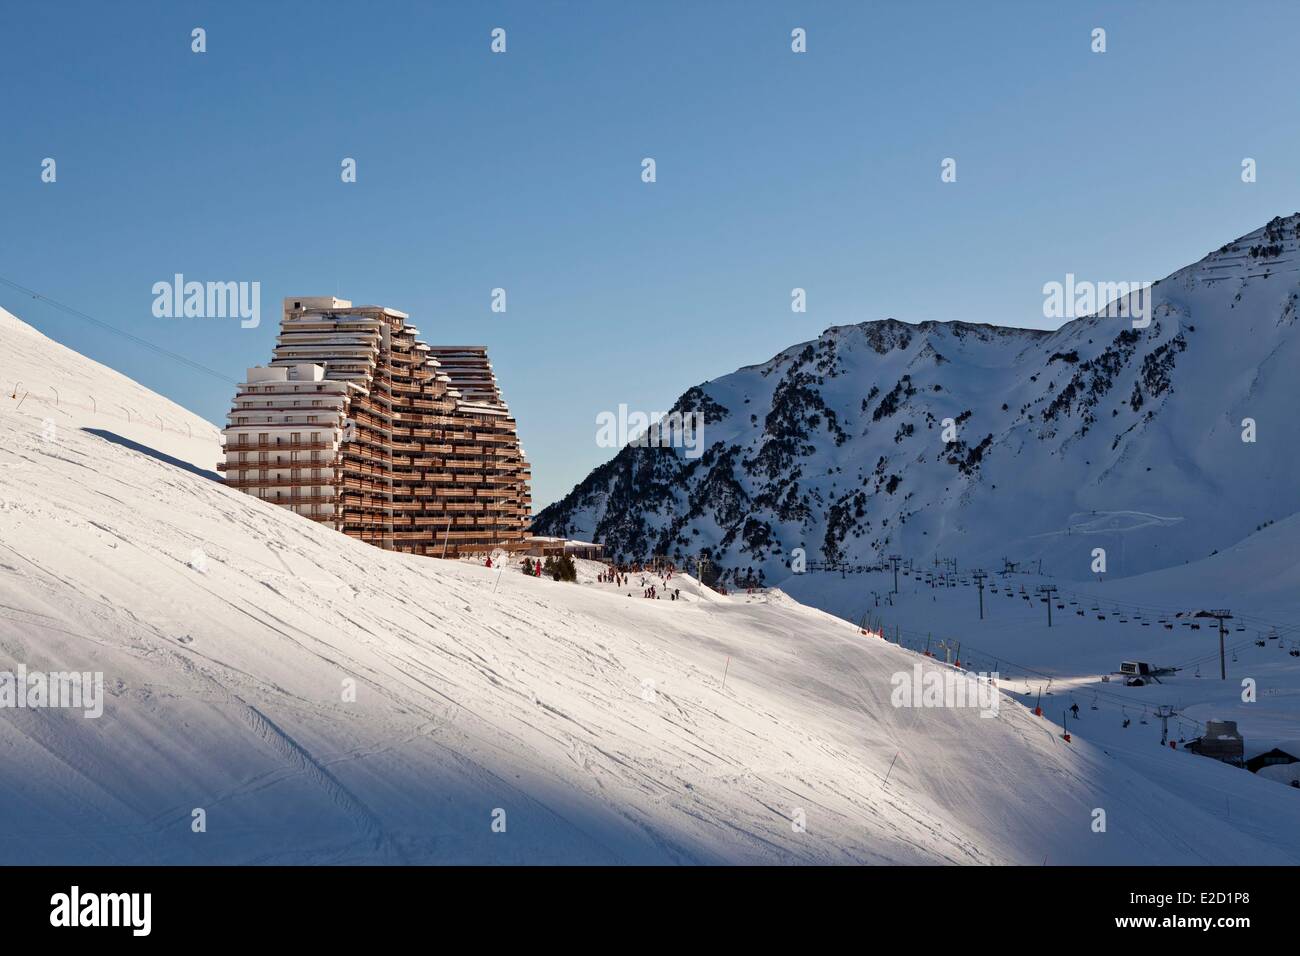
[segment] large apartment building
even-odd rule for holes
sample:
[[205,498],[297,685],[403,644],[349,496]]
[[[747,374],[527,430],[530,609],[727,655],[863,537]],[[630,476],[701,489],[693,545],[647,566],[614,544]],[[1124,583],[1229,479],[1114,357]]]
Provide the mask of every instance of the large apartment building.
[[226,484],[386,549],[445,556],[521,546],[530,514],[529,467],[484,346],[432,347],[420,341],[406,314],[381,306],[354,306],[348,301],[326,296],[286,298],[279,337],[269,366],[248,369],[246,382],[239,386],[224,434]]

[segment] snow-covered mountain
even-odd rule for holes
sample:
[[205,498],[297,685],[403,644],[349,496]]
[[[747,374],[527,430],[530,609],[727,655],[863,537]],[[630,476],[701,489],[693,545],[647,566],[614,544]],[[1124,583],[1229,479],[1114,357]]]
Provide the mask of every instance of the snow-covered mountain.
[[[907,324],[891,320],[836,327],[771,359],[687,390],[674,409],[703,413],[705,454],[691,459],[682,448],[626,447],[538,517],[535,531],[596,539],[625,557],[710,555],[715,565],[740,578],[753,573],[773,582],[784,579],[793,549],[803,548],[809,561],[871,562],[890,551],[923,561],[940,555],[1001,568],[1003,560],[1043,562],[1043,571],[1076,580],[1090,573],[1093,548],[1105,548],[1109,574],[1132,574],[1203,558],[1244,538],[1258,527],[1300,510],[1300,483],[1293,477],[1300,422],[1292,410],[1300,348],[1296,319],[1300,287],[1300,214],[1274,220],[1152,286],[1148,326],[1126,314],[1104,318],[1105,301],[1053,333],[950,321]],[[1243,419],[1254,420],[1257,441],[1243,442]]]
[[[211,473],[220,451],[215,427],[0,312],[4,391],[0,396],[0,673],[102,672],[107,700],[98,719],[72,709],[0,707],[0,863],[385,862],[752,862],[1289,863],[1300,861],[1300,836],[1277,824],[1293,813],[1290,790],[1209,761],[1159,750],[1141,762],[1125,760],[1080,737],[1067,745],[1054,727],[1005,696],[995,720],[963,707],[893,708],[892,675],[943,667],[775,592],[724,598],[681,577],[682,601],[651,601],[590,579],[570,584],[378,550],[219,484]],[[1110,814],[1106,833],[1092,832],[1096,807]]]

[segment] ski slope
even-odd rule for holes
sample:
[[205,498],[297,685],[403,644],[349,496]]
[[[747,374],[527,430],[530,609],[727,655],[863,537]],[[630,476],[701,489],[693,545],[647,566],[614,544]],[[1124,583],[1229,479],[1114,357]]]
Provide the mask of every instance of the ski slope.
[[[225,487],[212,478],[220,447],[214,426],[0,313],[0,669],[102,671],[108,698],[100,719],[61,709],[0,709],[0,864],[43,863],[446,863],[1297,864],[1300,841],[1277,824],[1296,808],[1290,790],[1202,760],[1171,777],[1081,738],[1072,743],[1008,696],[991,720],[972,709],[892,707],[891,676],[911,670],[919,657],[777,592],[721,597],[682,578],[683,601],[651,601],[590,579],[567,585],[506,570],[385,553]],[[1094,809],[1106,809],[1107,832],[1092,832]],[[1229,818],[1205,792],[1232,796]]]
[[[893,595],[893,572],[804,574],[792,576],[781,585],[800,598],[851,619],[865,619],[914,651],[959,657],[967,668],[1000,672],[1003,689],[1030,707],[1042,705],[1047,720],[1119,757],[1140,772],[1158,774],[1225,819],[1236,813],[1238,801],[1293,777],[1298,763],[1257,775],[1227,767],[1228,776],[1204,777],[1206,758],[1160,750],[1159,706],[1168,704],[1177,715],[1169,720],[1170,738],[1181,745],[1201,736],[1209,720],[1234,720],[1244,738],[1246,759],[1276,747],[1300,753],[1300,628],[1293,623],[1300,611],[1293,557],[1300,543],[1300,515],[1266,527],[1233,547],[1201,561],[1130,578],[1070,581],[1023,573],[989,575],[983,594],[983,620],[972,568],[931,581],[924,570],[900,571],[898,592]],[[1299,791],[1290,789],[1289,808],[1259,832],[1293,845],[1300,841]],[[1122,661],[1144,661],[1156,667],[1177,669],[1145,687],[1128,687],[1117,673]],[[1219,638],[1216,621],[1191,617],[1196,610],[1229,608],[1224,644],[1225,681],[1220,675]],[[1039,587],[1056,587],[1050,627]],[[1254,699],[1243,699],[1243,681],[1252,682]],[[1081,708],[1076,719],[1067,713],[1073,704]]]

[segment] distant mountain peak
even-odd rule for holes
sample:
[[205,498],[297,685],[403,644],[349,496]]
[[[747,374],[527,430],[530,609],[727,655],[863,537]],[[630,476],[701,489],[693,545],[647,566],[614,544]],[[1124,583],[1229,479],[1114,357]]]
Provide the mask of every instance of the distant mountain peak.
[[[1300,214],[1277,218],[1152,286],[1149,323],[1098,312],[1046,331],[960,321],[908,323],[893,318],[827,328],[818,338],[792,346],[768,361],[693,387],[677,403],[682,412],[708,405],[704,455],[693,461],[674,448],[625,448],[537,518],[537,532],[595,538],[625,558],[706,553],[732,575],[780,580],[796,547],[812,560],[871,560],[887,550],[919,558],[957,556],[967,560],[1042,559],[1055,574],[1085,578],[1093,548],[1106,548],[1112,573],[1133,573],[1197,558],[1242,539],[1257,525],[1300,510],[1300,488],[1291,478],[1300,428],[1291,412],[1294,369],[1300,361],[1300,339],[1293,331],[1300,291]],[[1125,531],[1092,519],[1083,534],[1074,515],[1112,512],[1175,515],[1178,522],[1120,522]],[[1242,442],[1242,421],[1268,422],[1258,442]]]

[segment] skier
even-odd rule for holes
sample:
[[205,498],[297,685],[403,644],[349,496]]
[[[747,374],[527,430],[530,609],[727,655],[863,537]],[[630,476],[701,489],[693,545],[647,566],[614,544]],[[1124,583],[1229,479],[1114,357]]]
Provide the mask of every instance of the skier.
[[1072,716],[1078,720],[1079,708],[1076,702],[1071,708]]

